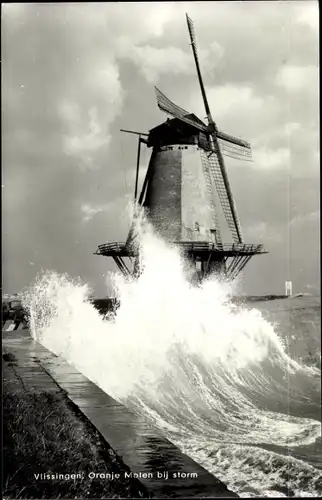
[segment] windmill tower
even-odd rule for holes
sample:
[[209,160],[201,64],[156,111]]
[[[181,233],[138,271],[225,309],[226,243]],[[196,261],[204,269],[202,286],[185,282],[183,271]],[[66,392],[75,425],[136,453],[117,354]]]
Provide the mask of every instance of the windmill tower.
[[[246,244],[243,239],[240,223],[226,169],[223,156],[228,156],[238,160],[251,160],[251,147],[249,143],[220,131],[212,117],[201,74],[193,24],[187,14],[187,24],[201,92],[207,117],[207,125],[195,115],[174,104],[159,89],[155,88],[158,107],[172,117],[146,133],[125,130],[121,131],[138,135],[137,167],[134,194],[135,203],[144,208],[148,218],[156,231],[166,240],[179,247],[182,252],[196,267],[196,274],[200,279],[215,272],[231,280],[237,276],[253,255],[265,253],[262,245]],[[125,243],[111,242],[99,246],[95,254],[112,257],[122,272],[128,274],[137,273],[139,258],[133,244],[133,233],[132,228]],[[140,195],[138,195],[138,180],[140,164],[140,154],[142,143],[153,150]],[[220,212],[232,237],[230,242],[222,241],[222,233],[219,218]],[[126,263],[124,257],[130,258],[130,267]]]

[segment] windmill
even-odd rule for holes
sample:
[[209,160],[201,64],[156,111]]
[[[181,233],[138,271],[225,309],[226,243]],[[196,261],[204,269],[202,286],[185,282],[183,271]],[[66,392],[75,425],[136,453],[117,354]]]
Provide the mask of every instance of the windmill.
[[[266,253],[262,245],[246,244],[243,239],[242,231],[224,161],[224,155],[239,160],[251,160],[251,147],[249,143],[220,131],[212,117],[201,74],[193,23],[186,14],[188,30],[199,83],[207,119],[207,125],[194,114],[178,106],[166,97],[159,89],[155,88],[158,107],[172,118],[153,128],[147,133],[125,130],[120,131],[138,135],[138,144],[134,200],[136,206],[143,206],[148,219],[162,238],[179,247],[181,251],[195,266],[197,279],[201,279],[212,273],[217,273],[229,280],[233,280],[242,270],[253,255]],[[133,224],[126,242],[111,242],[99,245],[95,254],[112,257],[124,275],[138,272],[139,258],[137,247],[133,244]],[[151,157],[139,196],[138,185],[141,148],[143,144],[152,149]],[[230,233],[231,242],[223,242],[219,212],[222,216]],[[125,258],[129,258],[130,266],[125,262]]]

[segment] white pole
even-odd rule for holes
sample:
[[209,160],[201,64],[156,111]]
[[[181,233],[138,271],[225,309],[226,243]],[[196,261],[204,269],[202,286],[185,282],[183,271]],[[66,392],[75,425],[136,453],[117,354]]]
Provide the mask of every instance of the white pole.
[[292,281],[285,281],[285,295],[287,296],[291,296],[292,294]]

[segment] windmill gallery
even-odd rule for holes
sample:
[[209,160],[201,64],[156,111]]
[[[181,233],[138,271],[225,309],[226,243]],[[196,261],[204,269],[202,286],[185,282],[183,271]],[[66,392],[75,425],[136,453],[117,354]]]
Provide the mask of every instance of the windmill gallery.
[[[193,24],[190,18],[186,15],[192,50],[201,92],[207,117],[208,126],[195,115],[186,111],[169,100],[159,89],[155,88],[158,107],[172,118],[153,128],[147,133],[124,130],[120,131],[138,135],[138,146],[134,201],[136,205],[143,208],[147,218],[157,232],[162,238],[180,248],[181,252],[195,267],[195,277],[199,280],[214,272],[227,280],[234,280],[253,255],[266,253],[262,245],[248,244],[244,242],[239,219],[225,165],[223,156],[249,161],[251,157],[251,147],[249,143],[220,131],[212,118],[201,74]],[[139,250],[135,244],[134,221],[126,242],[109,242],[98,246],[97,255],[112,257],[123,274],[137,274],[140,270]],[[143,144],[152,149],[152,153],[140,194],[138,196],[138,183],[140,164],[140,151]],[[221,232],[220,213],[228,228],[232,242],[223,241]],[[130,266],[125,262],[124,258],[129,258]]]

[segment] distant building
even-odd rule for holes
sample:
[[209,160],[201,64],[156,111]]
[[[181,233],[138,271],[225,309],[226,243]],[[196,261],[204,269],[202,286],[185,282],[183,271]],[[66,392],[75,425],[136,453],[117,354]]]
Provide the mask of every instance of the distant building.
[[292,281],[285,281],[285,295],[287,296],[291,296],[292,294]]

